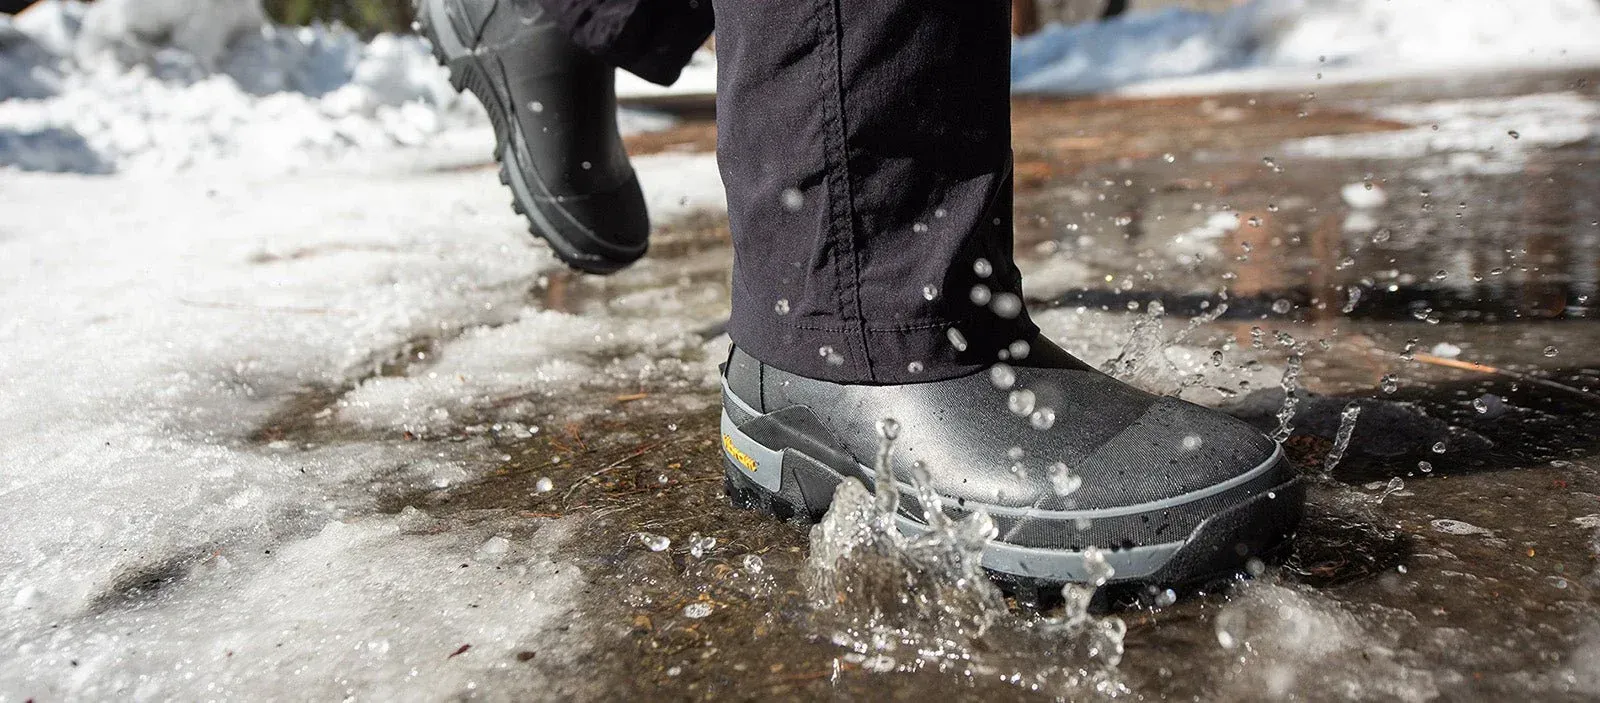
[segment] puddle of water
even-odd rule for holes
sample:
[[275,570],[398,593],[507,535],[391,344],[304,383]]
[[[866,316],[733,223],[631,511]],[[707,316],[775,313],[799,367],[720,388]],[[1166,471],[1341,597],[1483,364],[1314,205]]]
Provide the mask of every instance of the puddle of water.
[[[1596,146],[1589,142],[1534,151],[1520,172],[1442,176],[1448,154],[1416,161],[1273,159],[1225,148],[1086,164],[1067,182],[1048,174],[1020,203],[1032,232],[1020,233],[1034,264],[1073,258],[1076,272],[1050,298],[1131,319],[1113,335],[1086,318],[1052,322],[1096,339],[1066,339],[1140,384],[1233,399],[1268,432],[1283,427],[1292,459],[1315,476],[1307,519],[1289,562],[1244,585],[1100,618],[1060,609],[1043,613],[1007,598],[974,572],[969,537],[919,542],[881,526],[881,511],[863,487],[845,488],[822,527],[780,523],[733,507],[723,498],[713,389],[671,389],[697,409],[639,399],[605,383],[517,410],[519,425],[489,417],[478,437],[496,468],[482,481],[393,498],[385,509],[419,506],[448,526],[499,514],[575,525],[569,554],[587,582],[578,627],[597,644],[582,690],[594,697],[679,696],[989,699],[999,696],[1243,699],[1585,698],[1600,695],[1593,667],[1600,659],[1600,517],[1600,437],[1600,405],[1587,395],[1600,390],[1600,328],[1588,318],[1596,281],[1594,209]],[[705,233],[688,237],[672,258],[608,281],[554,277],[533,294],[550,309],[630,315],[664,295],[711,321],[725,301],[726,244]],[[1354,206],[1361,201],[1368,180],[1386,194],[1382,204]],[[292,436],[305,428],[286,420],[278,432]]]

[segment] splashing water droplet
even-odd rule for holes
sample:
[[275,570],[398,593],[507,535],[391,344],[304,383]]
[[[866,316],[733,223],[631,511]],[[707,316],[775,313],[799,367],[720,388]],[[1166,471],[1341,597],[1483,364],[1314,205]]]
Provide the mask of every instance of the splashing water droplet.
[[710,603],[704,602],[694,602],[685,606],[682,612],[684,616],[693,619],[702,619],[711,615],[713,611],[713,607]]
[[975,274],[982,278],[987,278],[993,273],[993,265],[987,259],[979,258],[974,261],[973,268]]
[[923,296],[926,300],[931,301],[937,298],[939,291],[937,287],[931,284],[927,284],[923,286],[922,291]]
[[1543,355],[1548,358],[1557,356],[1559,352],[1558,348],[1554,346],[1546,346],[1543,351]]
[[798,189],[790,187],[783,190],[780,196],[782,206],[787,210],[793,212],[798,210],[804,205],[804,197]]
[[746,554],[742,560],[742,566],[745,571],[752,574],[760,574],[764,569],[764,560],[759,555],[753,554]]
[[717,542],[715,537],[702,536],[698,533],[692,533],[689,538],[689,551],[690,555],[696,558],[700,558],[704,556],[714,548]]
[[1061,462],[1057,462],[1050,465],[1047,470],[1047,476],[1051,482],[1052,488],[1056,495],[1064,497],[1076,492],[1081,486],[1083,482],[1082,477],[1072,473],[1066,464]]
[[642,532],[637,534],[641,542],[652,552],[661,552],[670,548],[671,543],[670,539],[665,536]]
[[954,327],[947,329],[947,337],[952,347],[959,352],[965,352],[968,348],[968,342],[962,333]]
[[880,439],[879,449],[874,464],[874,503],[879,520],[885,521],[887,529],[893,529],[893,517],[898,510],[899,498],[898,485],[893,474],[892,463],[893,445],[898,436],[900,428],[899,423],[892,418],[883,418],[877,422],[877,429]]
[[1022,302],[1020,297],[1015,294],[1007,292],[995,296],[990,309],[998,316],[1004,319],[1015,319],[1020,313],[1022,309]]
[[1391,373],[1383,376],[1380,381],[1380,387],[1382,391],[1387,394],[1391,394],[1397,391],[1398,387],[1398,381],[1396,375]]
[[779,315],[787,315],[790,311],[790,305],[788,299],[780,299],[775,303],[774,310]]
[[1347,290],[1348,299],[1340,311],[1346,314],[1350,313],[1354,310],[1361,298],[1362,294],[1362,288],[1355,286],[1350,286]]
[[996,388],[1003,390],[1009,389],[1015,384],[1016,378],[1014,370],[1008,365],[1004,363],[997,363],[989,369],[989,374],[991,382]]
[[535,493],[546,493],[552,491],[554,487],[553,482],[549,477],[540,477],[535,484]]
[[1042,407],[1035,410],[1030,417],[1030,424],[1037,430],[1044,431],[1050,429],[1054,424],[1056,420],[1056,415],[1054,410],[1048,407]]
[[1021,416],[1029,416],[1035,408],[1035,395],[1032,390],[1024,389],[1012,390],[1008,397],[1008,407],[1012,413]]
[[1292,433],[1293,428],[1291,424],[1300,400],[1296,393],[1299,383],[1299,377],[1302,365],[1302,356],[1298,353],[1292,353],[1288,358],[1280,385],[1284,393],[1284,398],[1277,416],[1279,423],[1278,427],[1270,437],[1275,441],[1281,442],[1287,439]]
[[842,366],[845,360],[842,355],[837,352],[834,347],[827,345],[818,348],[819,356],[823,358],[827,364],[834,366]]
[[1331,473],[1343,457],[1347,450],[1362,409],[1359,404],[1353,402],[1346,405],[1341,411],[1340,424],[1336,432],[1334,443],[1324,461],[1324,471]]

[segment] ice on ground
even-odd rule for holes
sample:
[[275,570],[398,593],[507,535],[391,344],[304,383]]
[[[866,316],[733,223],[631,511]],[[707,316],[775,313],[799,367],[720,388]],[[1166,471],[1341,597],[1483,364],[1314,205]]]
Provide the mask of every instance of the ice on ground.
[[[338,422],[333,403],[422,339],[444,339],[443,359],[459,356],[518,319],[548,319],[527,310],[528,291],[561,265],[529,234],[489,171],[299,175],[291,179],[204,178],[196,174],[137,177],[7,173],[0,192],[0,689],[24,698],[196,698],[216,691],[289,691],[267,677],[293,677],[295,696],[343,697],[349,687],[422,686],[433,697],[467,696],[471,683],[537,676],[536,667],[510,658],[505,646],[528,642],[563,617],[563,599],[575,574],[558,563],[507,572],[558,541],[560,531],[515,532],[526,520],[443,532],[406,528],[422,516],[372,517],[383,498],[454,486],[492,469],[480,439],[460,443],[405,442],[397,432],[343,429],[340,442],[278,436],[270,429],[280,422]],[[717,203],[714,158],[638,163],[641,180],[667,220],[686,208],[678,203]],[[496,534],[510,541],[498,569],[488,565],[460,570]],[[611,349],[645,348],[653,339],[621,336],[649,324],[614,329]],[[611,361],[572,352],[586,379]],[[693,327],[664,312],[658,326]],[[542,662],[560,652],[530,646]],[[678,168],[705,178],[676,179]],[[455,355],[448,340],[465,332]],[[550,331],[577,332],[587,321]]]
[[1012,64],[1013,88],[1020,91],[1084,93],[1119,89],[1142,93],[1201,93],[1228,90],[1286,89],[1333,82],[1360,81],[1501,68],[1546,69],[1600,65],[1600,7],[1589,0],[1534,0],[1512,3],[1493,0],[1254,0],[1215,14],[1176,9],[1130,14],[1099,23],[1070,26],[1054,25],[1015,44]]
[[[267,175],[319,168],[334,160],[361,161],[376,153],[431,145],[464,130],[487,133],[481,107],[472,98],[456,94],[420,36],[383,34],[368,42],[338,26],[285,27],[263,22],[258,5],[246,0],[105,0],[87,5],[74,0],[44,0],[0,29],[0,133],[0,164],[29,170],[166,172],[210,166]],[[625,132],[663,128],[670,119],[624,110],[620,124]],[[480,160],[490,156],[492,143],[486,135],[478,143]]]
[[[570,533],[570,525],[509,518],[440,532],[429,528],[427,515],[413,512],[332,522],[288,545],[248,541],[196,556],[168,573],[176,586],[152,580],[149,593],[126,593],[100,603],[100,611],[56,629],[45,626],[55,616],[15,607],[41,634],[8,645],[7,663],[0,666],[0,685],[10,692],[42,700],[238,698],[273,698],[289,693],[318,699],[355,694],[381,699],[465,697],[477,689],[558,691],[563,668],[577,665],[584,652],[579,632],[567,632],[583,574],[551,558]],[[502,547],[493,564],[474,561],[475,547],[498,539]],[[495,530],[513,531],[514,540],[495,535]]]

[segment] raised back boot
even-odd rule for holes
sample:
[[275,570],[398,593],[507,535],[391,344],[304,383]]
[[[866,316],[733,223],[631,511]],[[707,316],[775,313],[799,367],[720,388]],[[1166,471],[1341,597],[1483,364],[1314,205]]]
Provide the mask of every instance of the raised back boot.
[[473,92],[486,109],[495,131],[501,182],[511,189],[514,209],[529,219],[532,233],[546,240],[565,263],[587,273],[606,274],[623,268],[644,255],[648,244],[649,224],[643,197],[617,128],[613,67],[572,44],[562,29],[532,0],[415,0],[420,31],[433,43],[435,57],[448,69],[453,87]]

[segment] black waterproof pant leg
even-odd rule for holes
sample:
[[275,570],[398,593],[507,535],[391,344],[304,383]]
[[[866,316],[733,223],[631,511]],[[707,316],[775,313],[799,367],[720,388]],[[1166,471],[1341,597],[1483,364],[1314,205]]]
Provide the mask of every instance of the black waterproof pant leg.
[[[766,363],[803,376],[849,383],[905,383],[954,377],[988,367],[1008,344],[1038,331],[1020,308],[1020,276],[1012,260],[1011,171],[1009,124],[1009,2],[1005,0],[716,0],[718,159],[728,197],[735,255],[730,336],[740,347]],[[656,7],[651,0],[543,0],[564,17],[589,19],[572,25],[579,42],[631,69],[655,49],[625,42],[631,35],[649,35],[653,47],[681,47],[690,35],[628,30],[647,11],[680,17],[653,27],[685,26],[706,9],[677,0]],[[592,31],[605,16],[616,31]],[[613,37],[605,46],[584,40],[592,35]],[[645,71],[676,74],[652,63]]]

